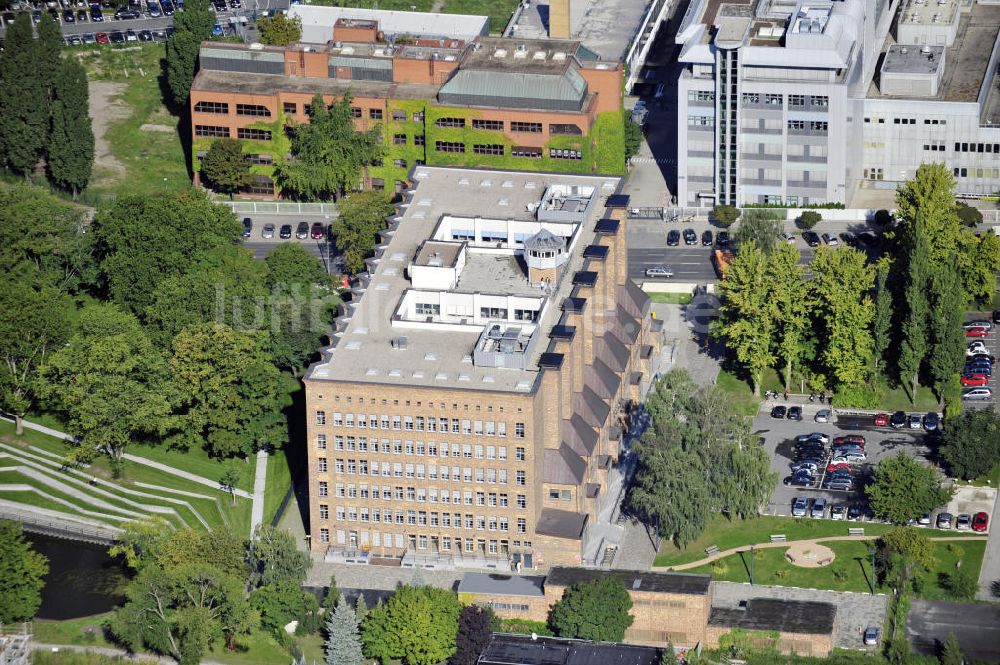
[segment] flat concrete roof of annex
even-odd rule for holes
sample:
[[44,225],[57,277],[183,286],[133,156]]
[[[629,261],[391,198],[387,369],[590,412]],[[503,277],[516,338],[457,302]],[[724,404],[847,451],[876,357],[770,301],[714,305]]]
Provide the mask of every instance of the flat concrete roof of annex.
[[[534,390],[540,354],[546,350],[548,333],[562,316],[561,302],[573,293],[572,275],[584,266],[583,248],[593,242],[595,222],[603,215],[605,199],[620,188],[621,177],[420,166],[413,169],[414,190],[409,204],[401,210],[398,224],[388,244],[336,345],[324,351],[324,359],[309,367],[307,379],[414,387],[530,393]],[[442,215],[535,221],[529,205],[539,202],[547,187],[556,183],[594,187],[598,201],[589,217],[577,232],[581,234],[539,321],[537,333],[543,336],[524,370],[476,366],[472,362],[473,349],[483,329],[480,325],[465,332],[432,327],[395,327],[390,324],[403,295],[412,286],[404,272],[422,243],[430,238]],[[393,347],[392,339],[407,337],[405,348]]]

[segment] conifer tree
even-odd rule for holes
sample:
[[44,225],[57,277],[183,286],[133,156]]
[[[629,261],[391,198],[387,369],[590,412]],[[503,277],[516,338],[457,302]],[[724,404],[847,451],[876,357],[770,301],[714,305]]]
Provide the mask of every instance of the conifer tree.
[[48,139],[49,118],[48,105],[48,89],[45,83],[39,76],[38,44],[33,36],[31,18],[27,12],[21,12],[7,29],[5,37],[5,48],[0,57],[0,142],[5,164],[13,171],[29,179],[43,152]]
[[94,137],[88,110],[89,89],[85,71],[82,65],[74,60],[63,60],[58,67],[54,84],[54,100],[52,106],[51,138],[49,142],[48,167],[50,177],[55,185],[61,189],[72,192],[74,198],[87,186],[91,174],[94,156]]
[[362,665],[365,661],[362,651],[357,616],[341,593],[336,608],[329,617],[326,624],[326,630],[328,637],[325,644],[325,661],[327,665]]

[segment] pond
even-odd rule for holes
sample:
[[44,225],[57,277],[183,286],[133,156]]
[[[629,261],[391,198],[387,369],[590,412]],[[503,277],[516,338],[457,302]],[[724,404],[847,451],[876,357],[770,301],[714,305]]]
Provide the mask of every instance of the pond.
[[83,617],[109,611],[122,602],[124,589],[129,576],[120,564],[107,555],[107,547],[93,544],[30,533],[25,533],[26,538],[33,544],[35,550],[48,558],[50,570],[42,594],[42,603],[37,615],[38,619],[63,620]]

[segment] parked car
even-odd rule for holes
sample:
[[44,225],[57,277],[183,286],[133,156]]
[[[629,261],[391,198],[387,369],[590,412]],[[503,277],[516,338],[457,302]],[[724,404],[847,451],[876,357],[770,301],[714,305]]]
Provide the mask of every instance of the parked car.
[[669,231],[667,235],[667,246],[678,246],[680,241],[680,232],[674,228],[673,230]]
[[910,429],[922,429],[922,416],[919,414],[909,414],[908,419],[908,425]]
[[215,23],[212,28],[211,33],[212,36],[219,37],[224,35],[224,29],[220,23]]
[[96,36],[92,33],[84,33],[83,38],[83,44],[96,44]]
[[969,356],[983,354],[988,354],[989,351],[984,342],[980,340],[976,340],[968,345],[966,351],[966,355]]
[[709,247],[713,246],[713,234],[711,230],[705,230],[702,234],[701,238],[701,242],[702,246]]
[[730,238],[728,231],[719,231],[716,235],[716,246],[720,248],[725,248],[729,246]]
[[821,432],[812,432],[812,433],[800,435],[796,437],[796,443],[803,443],[811,441],[817,441],[823,444],[829,444],[831,439],[829,435]]
[[84,40],[78,35],[73,35],[67,38],[67,43],[73,46],[82,45]]
[[818,474],[819,466],[814,462],[800,462],[798,463],[793,463],[791,466],[792,474],[804,471],[812,475]]
[[905,412],[901,411],[897,411],[891,416],[890,423],[891,427],[895,429],[899,429],[903,428],[906,423],[906,416]]
[[802,421],[802,408],[799,406],[792,406],[788,408],[787,415],[787,420]]
[[306,239],[309,235],[309,224],[305,221],[298,223],[296,230],[296,239]]
[[967,362],[963,369],[963,374],[967,374],[980,373],[990,377],[992,376],[993,367],[991,364],[984,362],[977,361],[975,362]]
[[243,220],[243,237],[247,238],[251,237],[253,226],[251,217],[244,217]]
[[320,240],[324,238],[326,234],[325,231],[325,225],[320,222],[316,222],[311,225],[310,235],[311,239],[316,240]]
[[103,22],[103,13],[99,4],[90,4],[90,20],[93,22]]
[[825,485],[826,489],[833,490],[849,491],[853,489],[853,480],[845,478],[831,478],[826,480]]
[[962,325],[966,329],[980,327],[990,330],[993,324],[990,320],[982,319],[978,319],[972,321],[966,322]]
[[290,239],[292,236],[292,226],[289,224],[281,225],[279,232],[279,239]]
[[799,473],[786,477],[783,481],[783,485],[790,486],[811,487],[815,482],[815,477],[806,473],[798,474]]
[[65,9],[62,14],[63,22],[66,23],[75,23],[75,15],[73,9]]
[[846,508],[842,503],[837,505],[831,506],[830,513],[830,518],[833,520],[844,520],[846,516]]
[[148,42],[153,40],[153,33],[149,30],[141,30],[138,34],[140,41]]
[[850,247],[858,247],[858,242],[856,236],[850,232],[841,232],[839,235],[840,240]]
[[806,515],[808,503],[807,499],[804,497],[795,497],[792,504],[791,515],[798,517],[802,517]]
[[108,34],[104,32],[98,32],[96,35],[96,44],[109,44],[110,42]]
[[175,13],[175,9],[172,3],[168,0],[162,0],[160,3],[164,16],[171,16]]
[[786,406],[778,405],[773,407],[770,413],[772,418],[780,419],[784,419],[786,415],[787,411]]
[[832,473],[840,471],[846,471],[851,472],[851,468],[849,464],[843,463],[832,463],[827,466],[827,472]]
[[862,449],[865,447],[866,441],[864,437],[860,435],[845,435],[833,439],[833,446],[842,446],[847,445],[856,446]]
[[645,276],[652,278],[669,278],[674,276],[674,271],[668,267],[660,265],[661,266],[653,266],[645,270]]
[[878,427],[885,427],[889,425],[889,414],[883,413],[878,413],[874,418],[874,425]]
[[858,235],[858,243],[869,248],[876,248],[879,244],[878,236],[869,232],[863,232]]
[[827,244],[831,246],[836,246],[840,244],[836,236],[831,233],[823,233],[822,238]]
[[968,514],[963,513],[958,515],[955,521],[955,526],[956,530],[969,530],[971,526],[972,516]]
[[880,628],[875,626],[870,626],[865,629],[863,636],[863,644],[867,646],[874,646],[878,645],[880,637]]
[[115,12],[115,18],[118,20],[132,20],[141,18],[141,14],[140,12],[128,7],[122,7]]
[[987,400],[992,398],[992,392],[990,388],[986,387],[978,387],[967,390],[962,393],[962,399],[969,401],[978,401]]
[[76,13],[76,17],[78,22],[87,22],[90,18],[87,9],[79,9]]
[[134,30],[129,29],[125,33],[125,40],[128,42],[136,42],[140,40],[137,34]]
[[979,387],[988,386],[989,382],[989,377],[984,374],[978,373],[974,373],[970,374],[963,374],[960,380],[962,387]]
[[994,310],[992,313],[992,319],[993,323],[998,324],[1000,324],[1000,310]]
[[991,365],[996,365],[996,356],[991,355],[986,353],[979,353],[971,356],[967,356],[967,362],[976,361],[983,361],[987,362]]
[[931,517],[929,513],[924,513],[918,518],[917,523],[923,526],[927,526],[931,524]]
[[952,525],[953,518],[951,514],[947,512],[942,512],[937,515],[936,524],[937,528],[942,529],[950,529]]
[[262,238],[266,239],[270,239],[274,237],[275,228],[275,224],[265,224],[262,230]]
[[683,234],[684,240],[686,245],[695,245],[698,239],[697,235],[693,229],[689,228],[684,230]]
[[789,244],[795,244],[796,240],[795,236],[791,233],[786,231],[781,234],[781,237],[783,241]]
[[971,527],[973,531],[982,533],[988,531],[989,515],[985,512],[978,512],[973,516]]
[[815,232],[811,231],[805,231],[801,234],[804,240],[810,247],[817,247],[821,244],[820,241],[820,237]]
[[937,430],[940,425],[940,420],[939,415],[935,412],[928,412],[923,419],[923,426],[925,431],[929,432]]
[[109,34],[109,39],[112,44],[123,44],[127,41],[124,33],[120,31],[114,31]]
[[848,509],[847,517],[848,521],[857,521],[862,517],[863,511],[861,504],[854,503],[850,505]]
[[823,498],[818,498],[814,500],[814,501],[810,511],[810,516],[814,518],[821,518],[825,516],[826,506],[826,500]]
[[147,4],[147,11],[148,15],[152,18],[157,18],[163,15],[159,3],[154,0],[150,0]]
[[827,409],[820,409],[814,417],[815,422],[820,423],[829,423],[832,418],[832,414],[831,410]]
[[981,327],[975,327],[971,328],[965,328],[965,334],[967,338],[984,338],[988,336],[988,329]]

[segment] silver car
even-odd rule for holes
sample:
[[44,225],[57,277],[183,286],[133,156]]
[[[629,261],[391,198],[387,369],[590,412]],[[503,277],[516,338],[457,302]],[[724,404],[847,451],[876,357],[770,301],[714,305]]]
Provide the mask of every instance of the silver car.
[[671,268],[664,266],[653,266],[645,269],[645,276],[652,278],[669,278],[674,276],[674,272]]
[[272,239],[274,236],[275,228],[275,224],[265,224],[262,230],[262,237],[265,239]]
[[992,398],[992,390],[987,387],[978,387],[967,390],[962,393],[962,400],[977,401],[988,400]]
[[922,416],[919,414],[909,414],[908,419],[909,429],[922,429],[923,427]]
[[831,419],[832,414],[829,409],[820,409],[816,414],[814,418],[815,422],[820,423],[829,423]]

